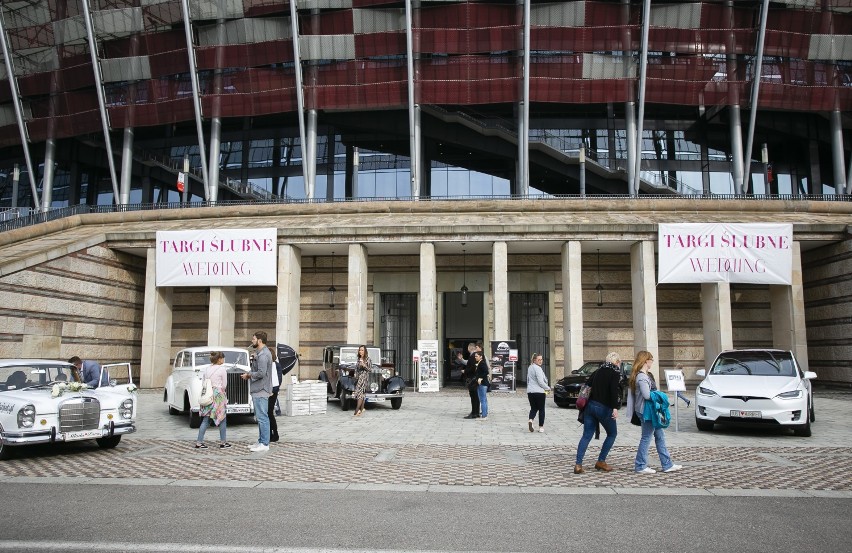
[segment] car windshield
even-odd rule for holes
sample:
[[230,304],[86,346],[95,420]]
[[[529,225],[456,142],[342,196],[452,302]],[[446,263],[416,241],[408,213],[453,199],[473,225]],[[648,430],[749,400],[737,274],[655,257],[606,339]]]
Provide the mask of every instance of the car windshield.
[[598,369],[601,364],[593,362],[588,362],[583,365],[578,370],[576,374],[586,376],[590,375]]
[[796,370],[792,355],[788,352],[750,351],[722,353],[715,362],[709,374],[714,375],[741,375],[764,376],[777,376],[792,377],[796,375]]
[[54,382],[79,382],[78,372],[70,365],[63,363],[58,363],[54,365],[21,363],[21,364],[0,367],[0,391],[8,391],[48,385]]
[[[244,351],[224,351],[225,361],[225,365],[238,365],[249,366],[248,354]],[[194,366],[199,367],[210,364],[210,351],[203,352],[196,352]]]

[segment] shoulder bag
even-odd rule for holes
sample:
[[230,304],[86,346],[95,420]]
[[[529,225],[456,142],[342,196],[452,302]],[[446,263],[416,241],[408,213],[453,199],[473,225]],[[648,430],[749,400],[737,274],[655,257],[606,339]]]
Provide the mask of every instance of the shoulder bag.
[[213,390],[212,381],[208,378],[204,378],[201,391],[199,398],[199,405],[203,407],[208,406],[213,403]]
[[589,399],[592,389],[591,385],[594,378],[597,373],[597,369],[587,380],[580,388],[576,402],[576,408],[580,410],[585,409]]

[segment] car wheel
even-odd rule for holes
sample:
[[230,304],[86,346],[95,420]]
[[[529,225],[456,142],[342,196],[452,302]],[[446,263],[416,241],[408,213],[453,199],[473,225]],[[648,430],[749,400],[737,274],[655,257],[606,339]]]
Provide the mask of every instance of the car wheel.
[[350,399],[346,397],[346,394],[342,387],[339,387],[338,397],[339,397],[342,412],[343,411],[348,411],[350,406]]
[[391,398],[391,401],[390,399],[392,409],[397,410],[401,408],[402,400],[402,398]]
[[6,460],[12,458],[12,448],[3,442],[2,438],[0,438],[0,460]]
[[199,413],[194,411],[190,411],[189,416],[189,426],[194,429],[200,427],[201,423],[201,417]]
[[697,418],[695,419],[698,430],[703,431],[709,431],[713,430],[714,424],[715,422]]
[[182,412],[178,409],[177,409],[170,405],[168,408],[168,411],[170,415],[180,415],[181,413]]
[[116,435],[118,436],[113,436],[100,438],[96,439],[97,444],[102,448],[107,449],[112,449],[118,445],[121,439],[121,435]]
[[801,437],[810,437],[812,434],[811,428],[811,424],[810,416],[811,408],[809,405],[808,412],[806,415],[806,424],[794,427],[794,435]]
[[811,403],[809,410],[809,414],[810,422],[815,422],[815,410],[813,404]]

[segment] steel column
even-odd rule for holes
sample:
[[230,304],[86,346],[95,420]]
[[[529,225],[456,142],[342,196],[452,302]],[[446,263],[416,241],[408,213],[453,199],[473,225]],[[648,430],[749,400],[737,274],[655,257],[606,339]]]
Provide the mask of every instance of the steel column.
[[[30,183],[33,205],[36,210],[40,210],[40,205],[36,185],[36,175],[34,171],[28,145],[29,141],[26,127],[24,123],[19,93],[17,78],[15,75],[11,55],[11,51],[5,29],[4,13],[2,3],[0,3],[0,34],[2,34],[2,49],[15,112],[20,136]],[[14,200],[17,201],[17,195]]]
[[832,155],[832,164],[836,195],[844,195],[846,182],[845,165],[845,160],[843,144],[843,133],[841,117],[841,111],[835,110],[830,113],[830,124]]
[[[193,95],[193,103],[199,151],[199,160],[202,170],[204,197],[207,202],[210,198],[210,182],[208,176],[208,171],[202,124],[202,110],[197,73],[197,68],[194,55],[194,43],[192,37],[190,9],[189,11],[188,0],[181,0],[181,4],[184,20],[184,27],[190,71],[190,77]],[[189,179],[187,175],[186,187],[189,187]]]
[[121,162],[122,160],[120,179],[119,200],[119,204],[125,205],[129,203],[129,198],[131,186],[132,174],[133,151],[134,131],[132,127],[128,127],[124,129]]
[[55,170],[55,155],[56,143],[54,138],[47,138],[45,146],[45,154],[43,175],[42,184],[42,211],[45,212],[49,210],[52,202],[52,193]]
[[313,199],[313,186],[310,182],[309,168],[305,164],[305,145],[306,139],[304,109],[304,97],[301,60],[300,52],[297,5],[297,0],[289,0],[291,23],[291,29],[294,59],[294,68],[296,83],[296,89],[299,129],[302,154],[302,171],[304,182],[304,191],[307,199]]
[[105,102],[102,77],[97,53],[97,49],[91,15],[90,0],[84,0],[83,12],[87,33],[88,42],[95,80],[95,86],[97,94],[107,157],[114,197],[114,203],[118,204],[120,201],[118,185],[115,166],[112,149],[108,115],[105,106]]
[[409,130],[410,166],[410,193],[413,198],[418,198],[420,194],[419,153],[420,138],[419,113],[419,106],[415,102],[415,66],[414,61],[412,0],[405,0],[406,41],[407,85]]
[[757,54],[755,64],[755,71],[753,76],[749,126],[747,138],[747,144],[745,154],[744,188],[750,182],[751,166],[751,159],[756,121],[756,116],[758,105],[758,100],[764,50],[767,17],[769,6],[769,0],[763,0],[761,14],[757,48]]
[[647,66],[648,37],[649,33],[650,13],[650,6],[651,0],[643,0],[643,17],[640,62],[639,93],[639,101],[637,123],[637,134],[635,168],[634,179],[630,196],[637,196],[640,188],[641,177],[642,139],[644,120],[644,112]]
[[518,138],[518,158],[519,162],[517,191],[520,195],[525,197],[529,195],[530,186],[529,177],[529,140],[530,100],[530,36],[531,28],[530,15],[531,9],[529,0],[523,0],[523,67],[521,99],[518,127],[519,131]]

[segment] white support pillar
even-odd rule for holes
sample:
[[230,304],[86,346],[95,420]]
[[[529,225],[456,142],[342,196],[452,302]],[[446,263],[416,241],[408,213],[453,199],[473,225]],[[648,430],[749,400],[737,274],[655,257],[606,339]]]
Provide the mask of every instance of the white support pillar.
[[131,127],[124,128],[121,163],[121,170],[119,178],[119,198],[117,203],[120,205],[127,205],[129,201],[132,177],[133,150],[134,134],[134,129]]
[[208,343],[210,345],[228,347],[234,347],[234,338],[236,291],[236,287],[231,286],[227,287],[210,287],[209,292]]
[[732,157],[732,174],[734,190],[735,194],[745,194],[742,136],[740,109],[740,105],[732,105],[729,109],[730,118],[729,127]]
[[770,285],[770,297],[773,343],[777,349],[792,350],[803,371],[809,368],[804,299],[802,279],[801,252],[799,242],[793,241],[792,285]]
[[56,143],[54,139],[48,138],[45,144],[45,154],[42,187],[42,199],[41,208],[43,212],[48,212],[52,203],[52,195],[55,170],[55,155]]
[[171,287],[156,287],[156,253],[154,248],[148,248],[145,280],[142,333],[140,388],[161,388],[170,374],[172,323],[173,291]]
[[704,333],[704,352],[705,368],[709,369],[716,356],[723,350],[733,349],[730,285],[727,281],[717,283],[701,283],[701,298],[702,318]]
[[845,159],[843,144],[843,133],[841,117],[841,112],[838,110],[833,110],[830,116],[830,124],[832,155],[832,163],[835,186],[835,191],[837,195],[843,195],[846,188]]
[[282,343],[292,347],[297,353],[299,350],[301,278],[302,274],[302,258],[301,251],[298,247],[286,244],[278,246],[278,270],[276,312],[276,329],[275,334],[276,343]]
[[494,326],[492,340],[509,340],[509,303],[508,280],[508,250],[506,242],[496,242],[493,244],[492,263],[493,287]]
[[420,244],[420,289],[419,305],[420,339],[427,340],[437,340],[437,273],[435,249],[434,243],[426,242]]
[[303,150],[304,159],[301,161],[306,164],[306,173],[309,179],[306,183],[307,189],[308,199],[314,199],[315,197],[317,146],[317,135],[318,115],[317,110],[313,109],[307,110],[305,147]]
[[[655,356],[659,357],[657,303],[656,290],[654,241],[643,241],[632,244],[631,249],[631,276],[634,343],[634,352],[620,354],[628,359],[634,356],[637,351],[646,350],[650,352]],[[660,383],[658,365],[654,364],[653,372]]]
[[570,374],[571,370],[578,369],[584,362],[583,336],[584,332],[583,323],[583,303],[581,275],[582,271],[581,244],[578,240],[563,243],[561,259],[562,267],[563,332],[564,348],[564,369],[563,376]]
[[347,302],[347,344],[365,344],[369,338],[367,331],[368,285],[368,269],[367,248],[362,244],[350,244],[348,255],[348,279]]
[[210,147],[208,168],[209,172],[209,200],[212,204],[218,201],[220,160],[221,142],[221,117],[214,117],[211,119],[210,138]]

